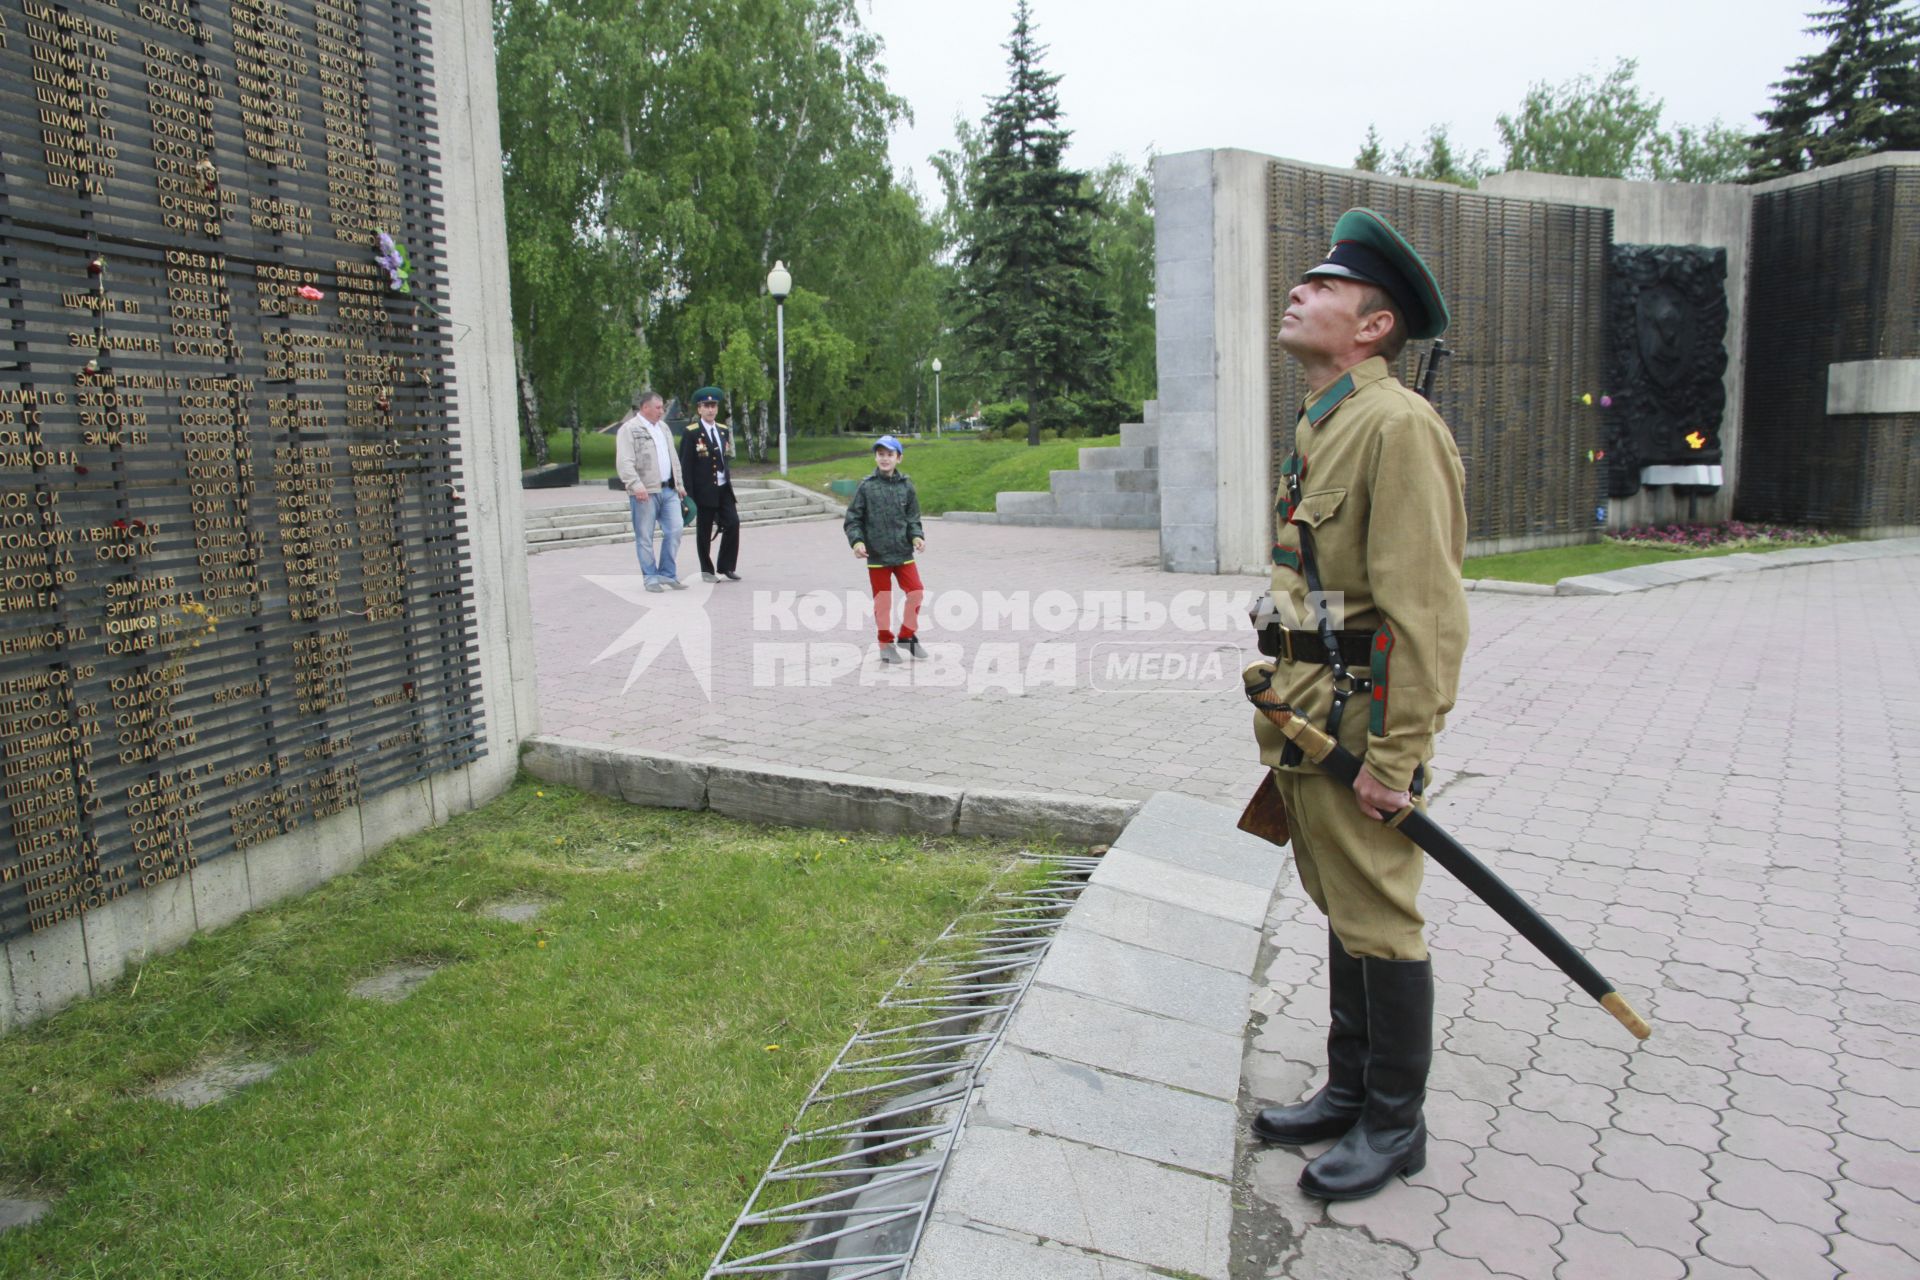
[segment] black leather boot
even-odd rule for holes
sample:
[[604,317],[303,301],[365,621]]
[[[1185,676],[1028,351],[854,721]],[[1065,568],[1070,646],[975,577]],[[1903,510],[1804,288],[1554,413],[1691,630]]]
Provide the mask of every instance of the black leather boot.
[[1352,1127],[1360,1115],[1365,1096],[1364,1082],[1368,1057],[1367,996],[1362,961],[1350,956],[1329,928],[1329,1029],[1327,1042],[1328,1082],[1312,1097],[1295,1105],[1260,1109],[1252,1125],[1253,1134],[1262,1141],[1298,1145],[1339,1137]]
[[1417,1173],[1426,1165],[1426,1131],[1422,1108],[1432,1056],[1433,993],[1431,961],[1391,961],[1365,956],[1360,962],[1364,970],[1367,1004],[1368,1050],[1364,1104],[1358,1122],[1328,1151],[1308,1164],[1298,1183],[1307,1195],[1329,1200],[1355,1200],[1375,1193],[1397,1175]]

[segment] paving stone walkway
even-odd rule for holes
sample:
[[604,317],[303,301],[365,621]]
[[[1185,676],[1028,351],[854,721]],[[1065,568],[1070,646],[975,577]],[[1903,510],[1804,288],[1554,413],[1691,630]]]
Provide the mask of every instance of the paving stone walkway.
[[[1920,821],[1920,565],[1912,544],[1862,544],[1843,557],[1611,596],[1518,596],[1476,591],[1462,701],[1442,739],[1436,815],[1558,924],[1655,1024],[1655,1038],[1639,1046],[1435,869],[1428,878],[1440,1035],[1429,1115],[1435,1140],[1426,1172],[1370,1201],[1328,1209],[1291,1191],[1302,1152],[1239,1150],[1235,1276],[1596,1277],[1908,1277],[1920,1275],[1920,892],[1910,833]],[[955,649],[942,677],[878,668],[859,621],[832,617],[828,596],[865,595],[859,572],[832,526],[793,526],[743,549],[743,583],[666,598],[707,618],[708,688],[685,659],[684,629],[645,628],[633,647],[595,662],[655,606],[612,588],[638,572],[626,547],[556,553],[537,562],[533,595],[544,733],[700,756],[780,761],[885,778],[1134,798],[1164,791],[1235,805],[1257,776],[1234,680],[1249,638],[1219,601],[1263,589],[1258,578],[1161,576],[1152,535],[934,524],[923,573],[937,591],[1027,596],[1035,621],[1025,631],[957,612],[926,635]],[[1304,1093],[1321,1056],[1323,926],[1283,875],[1255,992],[1241,1107]],[[1096,591],[1117,594],[1116,627],[1079,631]],[[671,639],[628,684],[636,653],[662,634]],[[1082,1174],[1095,1178],[1112,1150],[1093,1138]],[[1216,646],[1229,650],[1217,687],[1201,659]],[[1137,1275],[1099,1262],[1059,1275]]]

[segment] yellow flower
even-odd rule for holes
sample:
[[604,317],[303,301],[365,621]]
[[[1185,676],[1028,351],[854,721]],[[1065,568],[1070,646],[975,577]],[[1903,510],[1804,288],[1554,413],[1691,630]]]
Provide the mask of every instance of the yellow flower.
[[546,939],[539,939],[536,946],[540,949],[545,949],[547,945]]
[[765,1046],[765,1052],[775,1052],[779,1051],[781,1046],[778,1044],[770,1044]]
[[545,794],[544,790],[536,790],[536,796],[544,798]]

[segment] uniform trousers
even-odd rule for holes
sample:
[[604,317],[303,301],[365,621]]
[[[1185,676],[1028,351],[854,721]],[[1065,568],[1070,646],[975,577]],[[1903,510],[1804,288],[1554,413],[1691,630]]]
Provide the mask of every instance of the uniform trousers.
[[[700,505],[697,509],[696,542],[701,572],[708,574],[725,574],[733,572],[737,565],[740,523],[733,489],[728,485],[720,488],[718,504],[713,506]],[[720,542],[716,566],[711,543],[716,523],[720,531]]]
[[[1397,830],[1363,815],[1350,786],[1323,773],[1278,769],[1273,772],[1287,811],[1296,868],[1304,890],[1328,919],[1331,929],[1351,956],[1418,962],[1428,957],[1423,935],[1424,919],[1417,902],[1424,871],[1424,852]],[[1414,800],[1424,810],[1424,800]]]

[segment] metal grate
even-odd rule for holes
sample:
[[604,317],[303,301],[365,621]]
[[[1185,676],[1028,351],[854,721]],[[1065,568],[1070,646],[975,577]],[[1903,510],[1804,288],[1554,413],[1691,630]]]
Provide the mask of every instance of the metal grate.
[[1741,464],[1735,508],[1741,518],[1813,524],[1842,530],[1920,525],[1920,413],[1827,415],[1827,366],[1837,362],[1920,358],[1920,168],[1882,168],[1755,195],[1751,240]]
[[864,1280],[905,1277],[965,1115],[977,1072],[996,1043],[1060,925],[1099,862],[1097,856],[1047,860],[1054,873],[1037,888],[996,894],[985,907],[952,923],[885,996],[871,1025],[851,1038],[815,1087],[709,1268],[707,1278],[738,1276]]
[[[1579,398],[1602,390],[1606,310],[1606,253],[1613,234],[1610,210],[1508,199],[1277,162],[1269,167],[1269,264],[1270,438],[1274,476],[1292,446],[1292,431],[1307,389],[1297,367],[1274,342],[1288,291],[1306,268],[1325,257],[1330,229],[1345,209],[1364,205],[1384,213],[1433,266],[1454,317],[1445,341],[1454,356],[1441,369],[1434,402],[1455,436],[1465,467],[1469,538],[1479,542],[1508,538],[1576,538],[1595,528],[1604,493],[1602,469],[1588,456],[1603,446],[1600,417]],[[1408,382],[1427,344],[1412,343],[1403,354],[1395,373]]]

